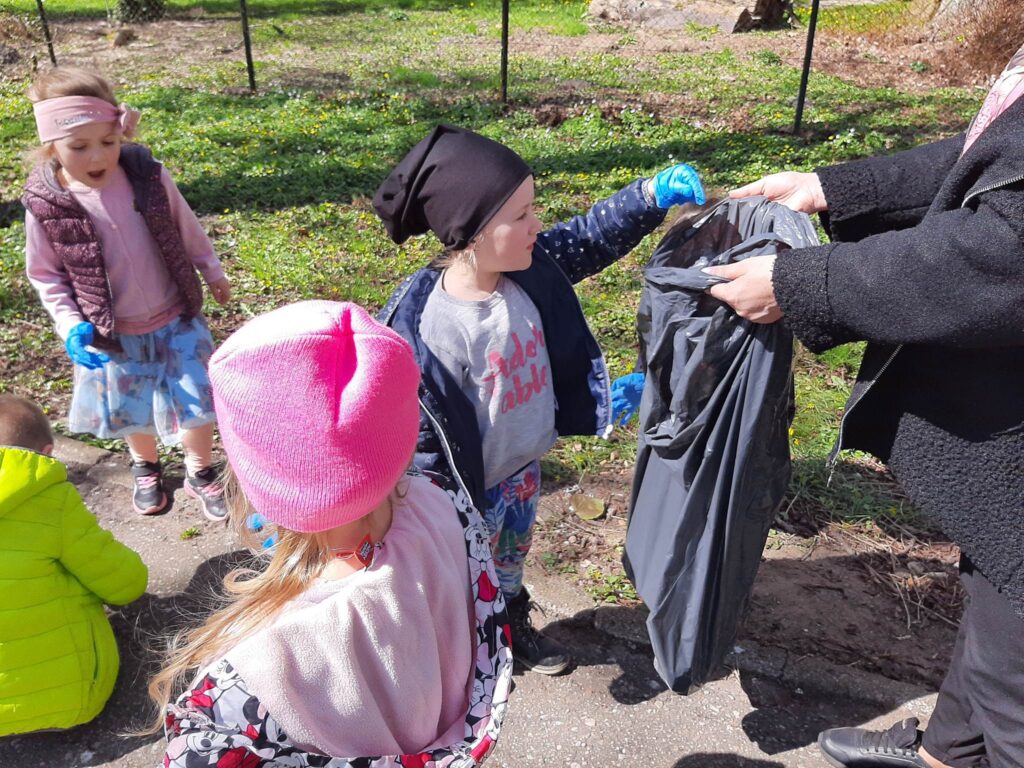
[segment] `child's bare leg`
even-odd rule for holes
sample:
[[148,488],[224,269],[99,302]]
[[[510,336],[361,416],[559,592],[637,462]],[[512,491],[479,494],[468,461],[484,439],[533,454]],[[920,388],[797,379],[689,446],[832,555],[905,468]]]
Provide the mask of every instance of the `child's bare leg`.
[[124,437],[134,464],[151,463],[155,464],[159,463],[159,458],[156,437],[152,435],[143,433],[134,433]]
[[192,476],[212,465],[212,452],[213,446],[214,424],[210,423],[193,429],[184,430],[182,434],[182,443],[185,455],[185,464],[187,473]]
[[212,456],[214,425],[213,423],[184,431],[182,437],[187,475],[185,483],[186,493],[198,501],[205,516],[212,521],[223,521],[227,515],[227,509],[223,497],[223,490],[218,470],[212,466]]

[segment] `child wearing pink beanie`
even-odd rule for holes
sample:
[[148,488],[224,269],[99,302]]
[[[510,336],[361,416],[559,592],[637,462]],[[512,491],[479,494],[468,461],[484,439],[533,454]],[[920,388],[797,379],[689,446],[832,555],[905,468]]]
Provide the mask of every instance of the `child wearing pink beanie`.
[[[479,764],[493,748],[512,681],[507,624],[487,543],[474,510],[409,470],[418,435],[418,369],[407,342],[354,304],[314,301],[292,304],[249,321],[211,357],[210,373],[219,428],[237,488],[229,497],[230,515],[241,531],[254,512],[273,525],[274,546],[257,554],[265,562],[224,579],[230,602],[174,643],[165,665],[149,686],[168,740],[164,766],[274,763],[319,766],[444,766]],[[171,693],[190,678],[191,682],[172,704]]]

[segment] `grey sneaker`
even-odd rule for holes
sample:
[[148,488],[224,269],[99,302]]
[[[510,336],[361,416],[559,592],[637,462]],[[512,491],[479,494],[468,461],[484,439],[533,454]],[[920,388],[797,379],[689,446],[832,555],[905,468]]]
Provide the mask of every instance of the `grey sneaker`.
[[224,521],[227,516],[227,507],[225,503],[222,484],[220,480],[220,473],[216,468],[211,466],[191,475],[186,474],[186,480],[184,486],[186,494],[198,501],[204,515],[208,519],[215,522]]
[[826,761],[837,768],[928,768],[927,764],[918,753],[922,732],[917,729],[919,721],[915,718],[908,718],[883,731],[872,731],[860,728],[839,728],[823,731],[818,737],[818,746]]
[[160,463],[142,462],[133,462],[131,468],[134,484],[132,500],[134,510],[140,515],[150,515],[162,513],[168,507],[168,499],[162,484],[162,469]]

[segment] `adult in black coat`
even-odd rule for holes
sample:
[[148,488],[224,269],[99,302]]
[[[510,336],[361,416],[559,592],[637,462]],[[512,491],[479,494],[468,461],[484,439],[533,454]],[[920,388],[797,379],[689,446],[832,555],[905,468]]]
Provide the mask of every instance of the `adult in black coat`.
[[992,94],[968,133],[886,157],[871,158],[804,173],[776,173],[733,192],[734,196],[761,194],[806,213],[819,213],[832,243],[712,269],[733,281],[709,290],[755,323],[781,320],[815,353],[855,339],[868,341],[858,378],[844,415],[836,448],[864,449],[885,460],[912,500],[962,548],[961,573],[969,597],[952,663],[923,739],[912,719],[881,733],[848,728],[823,732],[818,743],[833,766],[889,766],[1024,766],[1024,98],[1005,99],[1007,92],[1024,90],[1024,47],[1007,68],[1016,72],[994,103]]

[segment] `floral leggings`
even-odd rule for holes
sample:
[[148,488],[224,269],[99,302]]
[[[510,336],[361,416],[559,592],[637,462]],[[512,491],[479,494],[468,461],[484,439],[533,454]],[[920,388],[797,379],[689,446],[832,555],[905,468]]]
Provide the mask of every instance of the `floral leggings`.
[[503,594],[508,598],[518,595],[522,588],[525,559],[532,543],[533,526],[536,518],[540,487],[540,461],[534,461],[519,471],[485,492],[487,507],[483,515],[483,522],[490,537],[496,571]]

